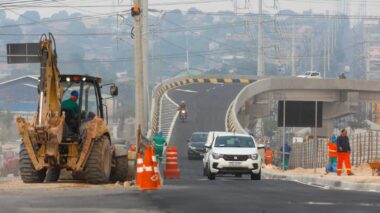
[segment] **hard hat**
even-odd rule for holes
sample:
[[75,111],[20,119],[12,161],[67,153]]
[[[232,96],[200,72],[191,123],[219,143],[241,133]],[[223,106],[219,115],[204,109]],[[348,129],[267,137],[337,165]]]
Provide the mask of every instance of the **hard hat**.
[[75,90],[71,92],[71,96],[73,96],[78,97],[79,95],[78,91]]
[[337,137],[335,134],[331,136],[331,141],[334,141],[332,142],[336,141]]
[[185,103],[184,99],[183,101],[182,99],[181,103]]

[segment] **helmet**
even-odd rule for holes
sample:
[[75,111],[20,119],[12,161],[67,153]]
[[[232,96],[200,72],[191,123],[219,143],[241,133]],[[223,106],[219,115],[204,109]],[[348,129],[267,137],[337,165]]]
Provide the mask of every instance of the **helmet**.
[[79,95],[78,91],[75,90],[71,92],[71,96],[73,96],[78,97]]
[[183,104],[186,102],[183,100],[180,102]]
[[331,136],[331,140],[333,143],[336,142],[337,136],[335,134]]

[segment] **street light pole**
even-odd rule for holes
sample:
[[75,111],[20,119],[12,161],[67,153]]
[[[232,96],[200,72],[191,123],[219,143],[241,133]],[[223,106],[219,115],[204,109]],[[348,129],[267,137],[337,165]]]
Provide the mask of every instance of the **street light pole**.
[[258,26],[258,47],[257,66],[257,76],[264,76],[265,74],[264,48],[263,39],[263,17],[262,4],[262,0],[259,0],[259,14],[258,19],[259,17]]
[[285,148],[286,132],[286,125],[285,127],[286,123],[285,121],[286,117],[286,101],[284,96],[283,103],[283,135],[282,152],[282,170],[285,170]]
[[316,168],[317,154],[318,150],[317,149],[318,142],[317,137],[317,129],[318,121],[317,123],[318,113],[318,101],[315,101],[315,118],[314,135],[314,153],[313,155],[314,161],[313,163],[314,173],[316,173]]

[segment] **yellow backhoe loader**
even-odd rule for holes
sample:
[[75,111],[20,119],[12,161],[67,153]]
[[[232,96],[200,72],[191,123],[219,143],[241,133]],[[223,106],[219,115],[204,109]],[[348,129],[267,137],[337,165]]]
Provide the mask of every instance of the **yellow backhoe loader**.
[[[84,75],[60,75],[57,65],[57,56],[54,37],[51,33],[42,35],[39,43],[13,44],[7,44],[8,63],[41,63],[38,91],[38,107],[33,119],[27,120],[21,116],[16,118],[17,127],[23,141],[20,148],[20,157],[19,166],[21,179],[26,183],[36,183],[46,181],[52,182],[59,179],[61,168],[72,172],[74,179],[79,178],[95,184],[106,183],[110,181],[124,181],[127,176],[128,164],[127,151],[123,145],[112,144],[106,121],[107,113],[101,94],[101,78]],[[113,84],[109,84],[111,97],[118,95],[118,88]],[[70,99],[73,94],[78,98],[71,103],[71,107],[65,107],[64,101]]]

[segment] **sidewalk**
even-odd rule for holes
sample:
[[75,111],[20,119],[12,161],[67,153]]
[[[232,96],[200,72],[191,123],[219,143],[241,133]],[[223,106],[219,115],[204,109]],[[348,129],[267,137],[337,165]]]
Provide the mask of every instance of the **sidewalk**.
[[328,189],[330,188],[339,189],[350,190],[365,191],[380,192],[380,176],[372,176],[372,172],[368,164],[364,164],[361,166],[352,168],[352,172],[356,175],[352,176],[347,176],[345,172],[341,176],[337,176],[336,173],[332,173],[326,174],[325,169],[323,168],[317,168],[315,174],[313,169],[308,169],[298,168],[286,171],[283,171],[279,168],[275,166],[270,165],[270,166],[263,165],[263,176],[274,179],[282,179],[299,182],[305,184],[317,186]]

